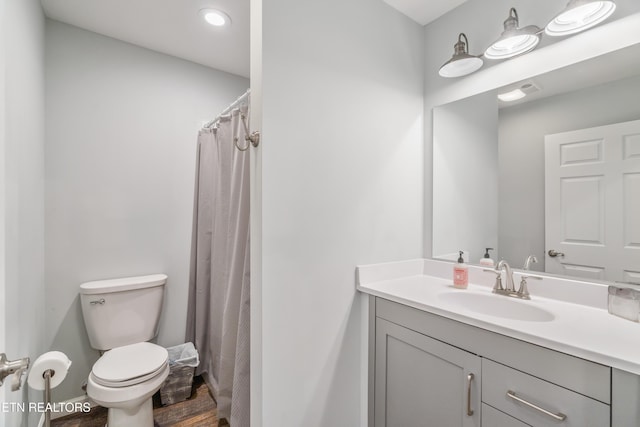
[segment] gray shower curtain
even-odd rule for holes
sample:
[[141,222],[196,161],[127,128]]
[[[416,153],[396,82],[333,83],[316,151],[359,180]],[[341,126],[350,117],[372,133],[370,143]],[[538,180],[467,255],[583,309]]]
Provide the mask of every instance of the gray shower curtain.
[[200,364],[195,374],[202,374],[211,388],[218,405],[218,417],[227,419],[232,427],[248,427],[250,410],[249,403],[249,163],[249,151],[239,151],[235,146],[235,138],[243,145],[245,132],[239,115],[248,114],[245,106],[222,117],[212,129],[202,129],[198,136],[198,154],[196,179],[186,340],[194,343],[200,355]]

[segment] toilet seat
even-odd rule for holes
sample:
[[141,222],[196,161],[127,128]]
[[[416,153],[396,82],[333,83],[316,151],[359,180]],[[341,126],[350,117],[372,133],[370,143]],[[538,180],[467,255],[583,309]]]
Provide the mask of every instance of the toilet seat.
[[155,377],[161,373],[166,369],[168,354],[166,349],[157,345],[147,342],[143,342],[112,349],[104,354],[94,365],[90,376],[98,384],[107,387],[112,387],[116,388],[127,387],[145,382]]
[[[154,393],[158,391],[168,376],[170,369],[167,362],[158,375],[147,381],[135,385],[123,387],[109,387],[101,385],[95,382],[93,374],[89,375],[87,383],[87,394],[92,401],[101,406],[108,408],[130,409],[139,407],[145,400],[150,398]],[[140,425],[131,422],[129,426]]]

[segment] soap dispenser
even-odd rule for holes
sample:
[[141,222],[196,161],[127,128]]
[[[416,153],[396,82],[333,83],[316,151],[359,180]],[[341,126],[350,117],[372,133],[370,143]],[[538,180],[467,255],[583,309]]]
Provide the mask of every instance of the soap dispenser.
[[490,256],[489,251],[494,249],[492,248],[486,248],[486,250],[483,258],[481,258],[479,262],[481,266],[495,267],[495,263],[493,259]]
[[466,289],[468,285],[468,266],[464,262],[463,255],[463,251],[459,251],[459,257],[453,269],[453,279],[454,287],[461,289]]

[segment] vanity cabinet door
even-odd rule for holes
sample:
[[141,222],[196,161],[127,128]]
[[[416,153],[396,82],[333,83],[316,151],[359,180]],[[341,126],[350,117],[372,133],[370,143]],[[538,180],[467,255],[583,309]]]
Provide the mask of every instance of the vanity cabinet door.
[[613,369],[612,382],[612,402],[611,406],[612,416],[612,427],[640,427],[640,376],[627,372],[616,369]]
[[375,378],[375,427],[480,427],[481,359],[475,355],[377,317],[376,323]]

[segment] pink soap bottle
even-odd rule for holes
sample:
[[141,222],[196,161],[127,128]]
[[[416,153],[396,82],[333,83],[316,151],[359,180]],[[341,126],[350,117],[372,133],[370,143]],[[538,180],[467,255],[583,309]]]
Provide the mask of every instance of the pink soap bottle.
[[459,251],[459,257],[453,269],[453,279],[454,287],[461,289],[466,289],[468,285],[468,266],[464,262],[463,255],[463,251]]

